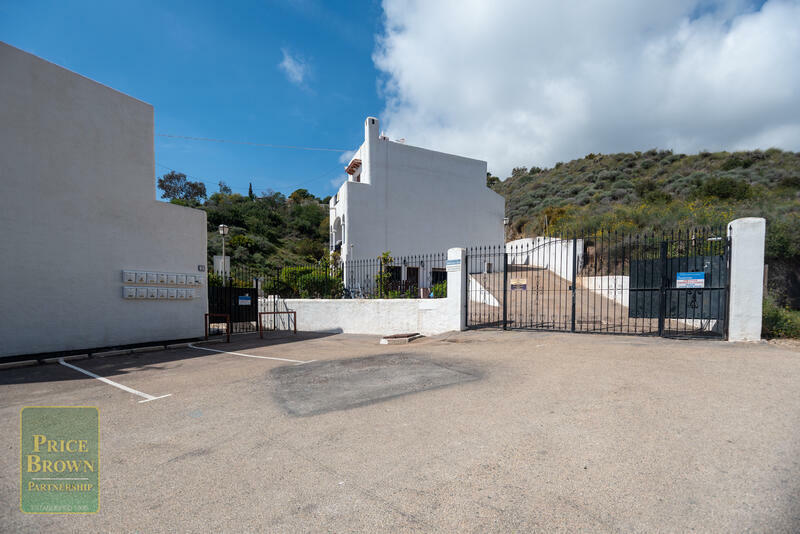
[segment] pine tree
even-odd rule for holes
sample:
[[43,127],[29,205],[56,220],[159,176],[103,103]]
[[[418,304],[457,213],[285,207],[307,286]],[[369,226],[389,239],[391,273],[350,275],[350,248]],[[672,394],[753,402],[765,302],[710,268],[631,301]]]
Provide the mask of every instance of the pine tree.
[[249,183],[249,188],[248,195],[251,200],[255,200],[255,196],[253,190],[252,183]]

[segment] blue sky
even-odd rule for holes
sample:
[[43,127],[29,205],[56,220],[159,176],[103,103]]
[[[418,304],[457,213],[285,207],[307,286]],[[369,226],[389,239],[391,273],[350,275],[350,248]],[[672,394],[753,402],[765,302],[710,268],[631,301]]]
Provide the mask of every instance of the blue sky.
[[[384,104],[378,95],[377,74],[371,58],[381,21],[380,4],[372,1],[319,4],[311,1],[243,2],[170,2],[0,1],[0,40],[154,105],[156,133],[228,139],[263,143],[356,149],[363,138],[363,118],[379,114]],[[156,175],[173,168],[205,182],[210,192],[217,190],[217,182],[224,179],[235,191],[246,193],[250,181],[257,193],[269,189],[288,193],[301,186],[322,197],[336,191],[332,181],[343,175],[339,153],[249,147],[155,137]],[[284,51],[288,56],[289,71],[279,65],[284,62]]]
[[[287,145],[356,149],[363,139],[363,118],[376,115],[390,138],[405,138],[409,144],[485,160],[490,171],[503,179],[516,166],[547,167],[592,153],[629,152],[657,148],[692,154],[701,150],[800,149],[800,0],[625,0],[554,2],[550,0],[364,0],[360,1],[276,0],[271,2],[87,1],[0,0],[0,39],[152,104],[158,133]],[[344,174],[339,154],[218,144],[155,137],[157,175],[173,168],[205,182],[213,192],[221,179],[243,194],[252,180],[256,193],[270,189],[288,193],[301,186],[322,197],[332,193]]]

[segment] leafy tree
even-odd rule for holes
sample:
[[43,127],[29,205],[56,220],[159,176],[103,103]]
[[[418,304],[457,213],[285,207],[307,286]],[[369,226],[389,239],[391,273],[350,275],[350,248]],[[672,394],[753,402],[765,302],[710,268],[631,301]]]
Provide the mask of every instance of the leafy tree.
[[232,190],[224,181],[220,181],[218,184],[219,188],[219,192],[223,194],[230,195],[232,194]]
[[297,254],[308,260],[320,260],[325,254],[326,248],[321,242],[306,238],[297,242],[296,249]]
[[306,189],[302,188],[294,191],[289,197],[289,199],[295,202],[302,202],[302,201],[316,198]]
[[384,251],[378,258],[380,268],[379,273],[375,275],[375,279],[379,297],[381,296],[385,297],[389,296],[389,287],[391,280],[391,274],[387,268],[388,267],[393,265],[394,260],[390,251]]
[[205,199],[207,196],[205,185],[200,182],[189,181],[185,174],[172,171],[158,178],[158,187],[162,192],[162,198],[172,200],[182,200],[191,203],[199,203],[201,199]]

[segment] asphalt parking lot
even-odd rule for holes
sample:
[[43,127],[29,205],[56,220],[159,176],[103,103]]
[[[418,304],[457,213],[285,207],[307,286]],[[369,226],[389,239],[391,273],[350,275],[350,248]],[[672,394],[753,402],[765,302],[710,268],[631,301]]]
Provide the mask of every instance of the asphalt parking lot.
[[[138,393],[133,393],[58,363],[0,371],[0,530],[10,532],[341,531],[747,531],[798,532],[800,524],[800,352],[787,347],[629,337],[515,332],[475,331],[418,340],[408,345],[379,345],[376,336],[285,334],[261,341],[255,336],[236,336],[230,344],[198,345],[221,352],[188,348],[67,362]],[[19,411],[26,405],[98,406],[101,424],[100,512],[95,515],[24,515],[19,510]]]

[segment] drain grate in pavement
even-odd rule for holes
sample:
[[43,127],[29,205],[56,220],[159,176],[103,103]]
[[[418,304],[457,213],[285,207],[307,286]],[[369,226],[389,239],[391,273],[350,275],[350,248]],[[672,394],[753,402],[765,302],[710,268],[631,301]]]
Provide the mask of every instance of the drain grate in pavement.
[[273,392],[275,400],[289,414],[299,416],[312,415],[362,406],[400,396],[477,380],[482,374],[476,370],[449,362],[442,362],[420,354],[394,353],[339,360],[322,361],[296,366],[285,366],[272,369],[270,374],[276,383]]

